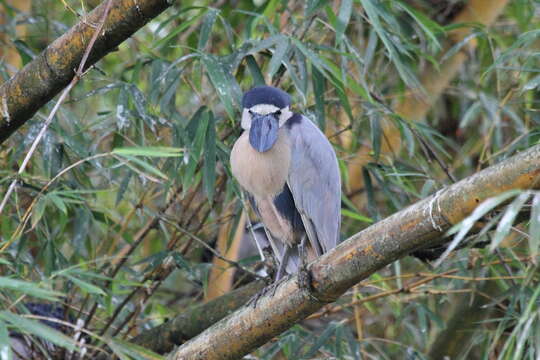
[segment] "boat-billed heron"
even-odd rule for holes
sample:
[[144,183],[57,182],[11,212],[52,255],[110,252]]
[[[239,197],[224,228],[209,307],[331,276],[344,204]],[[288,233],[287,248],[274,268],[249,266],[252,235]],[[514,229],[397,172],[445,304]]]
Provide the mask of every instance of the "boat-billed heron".
[[247,193],[252,206],[264,225],[273,251],[279,263],[276,281],[284,275],[285,271],[290,274],[298,270],[299,265],[312,260],[336,246],[339,240],[340,222],[341,182],[336,155],[329,141],[313,122],[306,117],[294,112],[290,109],[291,99],[287,93],[277,88],[269,86],[257,86],[246,92],[242,100],[243,109],[241,123],[244,132],[235,143],[231,153],[231,167],[233,175]]

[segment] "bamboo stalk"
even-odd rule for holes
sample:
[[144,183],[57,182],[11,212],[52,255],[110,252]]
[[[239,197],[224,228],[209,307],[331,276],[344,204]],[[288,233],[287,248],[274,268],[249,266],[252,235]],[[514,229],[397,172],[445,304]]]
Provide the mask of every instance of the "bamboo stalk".
[[[209,301],[222,295],[229,292],[232,288],[235,269],[227,262],[217,257],[213,257],[212,268],[209,276],[207,292],[205,296],[205,301]],[[243,211],[234,233],[232,240],[229,245],[229,235],[232,224],[232,220],[221,226],[219,231],[216,250],[224,257],[232,261],[238,261],[239,252],[242,238],[244,234],[246,219],[246,212]]]

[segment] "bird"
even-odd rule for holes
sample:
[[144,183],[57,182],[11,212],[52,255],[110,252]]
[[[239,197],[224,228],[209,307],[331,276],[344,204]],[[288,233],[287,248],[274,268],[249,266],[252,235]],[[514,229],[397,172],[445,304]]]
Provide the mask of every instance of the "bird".
[[[16,330],[10,330],[9,335],[9,339],[13,360],[38,359],[52,358],[54,354],[59,351],[59,347],[42,337],[36,336],[33,334],[25,334],[21,333]],[[39,323],[47,326],[53,330],[63,333],[65,335],[70,335],[69,330],[75,327],[75,320],[66,310],[61,304],[38,302],[28,302],[20,304],[19,308],[32,315],[40,317]],[[85,342],[89,339],[79,339],[80,333],[76,340]]]
[[243,94],[242,101],[241,127],[244,130],[233,146],[230,157],[231,172],[246,194],[253,209],[263,224],[275,258],[279,264],[275,279],[275,283],[288,274],[293,274],[306,266],[306,264],[337,246],[340,239],[341,211],[341,180],[336,153],[329,141],[320,129],[307,116],[291,111],[291,97],[287,92],[275,87],[263,85],[254,87]]

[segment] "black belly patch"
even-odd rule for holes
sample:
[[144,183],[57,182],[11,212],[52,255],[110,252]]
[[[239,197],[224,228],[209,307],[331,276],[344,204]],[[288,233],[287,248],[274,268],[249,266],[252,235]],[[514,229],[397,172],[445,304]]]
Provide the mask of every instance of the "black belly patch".
[[[305,229],[300,215],[295,205],[293,197],[291,192],[287,184],[285,184],[282,192],[277,195],[274,199],[274,205],[276,209],[283,218],[284,219],[291,224],[292,229],[295,234],[301,234],[305,233]],[[261,218],[261,215],[259,210],[254,196],[248,192],[246,192],[249,201],[253,209],[258,217]]]
[[293,197],[291,191],[286,183],[282,192],[277,195],[274,199],[274,204],[277,210],[283,218],[287,220],[292,226],[293,232],[297,233],[300,232],[305,232],[301,217],[295,205]]

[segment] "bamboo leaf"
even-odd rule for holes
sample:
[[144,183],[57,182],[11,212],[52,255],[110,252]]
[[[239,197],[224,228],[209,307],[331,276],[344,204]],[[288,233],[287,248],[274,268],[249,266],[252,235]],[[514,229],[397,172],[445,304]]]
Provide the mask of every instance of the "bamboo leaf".
[[105,296],[107,294],[102,289],[94,285],[69,274],[64,274],[62,275],[70,280],[81,289],[85,291],[90,294],[96,294],[101,296]]
[[523,92],[540,88],[540,75],[537,75],[527,82],[522,88],[522,92]]
[[117,148],[113,149],[112,153],[117,155],[124,156],[137,156],[160,157],[179,157],[184,150],[185,149],[180,148],[170,147],[161,147],[139,147]]
[[320,71],[315,67],[312,66],[312,79],[313,89],[315,100],[315,107],[317,119],[318,124],[320,129],[324,131],[326,129],[325,108],[325,100],[324,96],[326,85],[324,77]]
[[286,36],[281,36],[277,41],[277,45],[270,62],[268,66],[268,72],[270,79],[275,75],[283,61],[284,61],[288,51],[289,47],[289,40]]
[[209,111],[207,132],[206,137],[204,154],[203,175],[203,186],[205,190],[207,196],[210,203],[212,203],[215,190],[215,185],[216,175],[215,171],[216,167],[216,144],[217,138],[215,126],[216,126],[214,117],[212,112]]
[[345,31],[349,23],[352,11],[353,4],[353,0],[342,0],[340,6],[339,12],[337,18],[336,29],[335,27],[336,35],[336,42],[340,44],[343,40]]
[[199,37],[198,46],[199,51],[203,50],[207,43],[211,33],[213,27],[217,17],[219,13],[219,10],[214,8],[209,8],[205,15],[203,19]]
[[435,263],[434,266],[437,267],[441,264],[451,251],[453,251],[465,237],[476,222],[488,213],[504,202],[520,193],[520,190],[511,190],[495,197],[489,198],[484,201],[474,210],[472,214],[450,229],[448,233],[452,234],[457,232],[452,241],[444,252]]
[[394,64],[400,76],[405,83],[411,87],[416,88],[421,88],[420,84],[410,69],[404,63],[401,59],[398,48],[392,41],[387,31],[386,31],[381,19],[384,18],[388,21],[392,22],[393,20],[380,8],[380,3],[373,0],[359,0],[363,6],[366,13],[372,25],[388,52],[390,59]]
[[66,349],[70,351],[74,351],[77,350],[76,344],[73,339],[70,338],[58,331],[38,321],[34,320],[6,311],[2,311],[0,314],[0,319],[12,324],[10,325],[19,330],[42,338]]
[[380,219],[380,216],[376,206],[375,193],[369,170],[365,166],[362,169],[362,174],[365,186],[367,197],[368,199],[367,204],[367,208],[371,218],[376,222]]
[[164,357],[138,345],[116,338],[114,339],[108,339],[107,342],[116,355],[122,359],[133,360],[164,360]]
[[[306,58],[302,52],[298,50],[295,46],[293,49],[294,58],[296,66],[295,67],[298,79],[297,86],[301,93],[304,99],[306,96],[308,84],[308,75]],[[293,73],[291,65],[288,70]]]
[[420,26],[425,33],[431,40],[435,46],[437,50],[441,49],[441,46],[437,38],[437,34],[442,34],[445,32],[443,28],[435,22],[427,17],[426,15],[400,0],[396,1]]
[[3,288],[11,290],[16,291],[32,296],[46,300],[54,301],[58,301],[58,297],[62,296],[62,294],[58,292],[51,290],[45,289],[41,287],[37,283],[14,279],[6,277],[0,277],[0,288]]
[[133,172],[129,171],[127,171],[121,182],[117,191],[117,194],[115,204],[118,205],[122,200],[128,187],[128,186],[133,174]]
[[252,76],[254,85],[265,85],[265,81],[261,71],[253,55],[250,55],[246,56],[246,62],[251,75]]
[[352,210],[342,209],[341,212],[342,215],[360,221],[367,223],[373,223],[373,220],[370,218],[362,215],[356,212],[350,211]]
[[223,60],[209,54],[204,54],[201,58],[211,82],[214,87],[230,118],[233,119],[235,114],[234,107],[234,103],[239,97],[236,81],[225,69],[225,65]]
[[201,107],[196,113],[188,125],[188,132],[192,140],[188,158],[188,162],[183,175],[182,176],[182,183],[184,188],[188,188],[195,180],[195,173],[205,142],[209,118],[209,110],[205,107]]
[[336,329],[341,325],[338,323],[331,323],[316,340],[316,341],[312,346],[302,357],[302,359],[312,359],[315,355],[317,352],[323,345],[336,331]]
[[279,5],[280,1],[278,0],[269,0],[262,14],[263,16],[267,18],[271,18],[275,15],[277,6]]
[[529,229],[529,235],[528,242],[530,255],[533,262],[537,263],[537,258],[539,253],[540,245],[540,195],[538,192],[533,198]]
[[168,178],[165,174],[155,167],[147,162],[130,155],[122,155],[123,158],[129,161],[124,163],[124,164],[140,174],[140,170],[135,167],[128,162],[132,162],[138,165],[144,170],[163,179],[168,179]]
[[[193,16],[188,20],[183,21],[177,26],[169,32],[168,32],[166,37],[163,38],[154,44],[153,48],[159,48],[166,44],[176,37],[179,34],[183,32],[192,25],[202,16],[203,16],[204,12],[200,11],[198,14]],[[205,8],[199,8],[199,10],[203,10]]]
[[463,48],[469,44],[471,40],[482,35],[482,33],[477,31],[475,31],[470,34],[466,36],[460,41],[455,44],[451,47],[448,50],[441,58],[439,62],[441,64],[445,63],[446,61],[459,52],[462,51]]
[[38,224],[45,213],[45,209],[47,205],[48,201],[47,197],[41,197],[38,201],[33,211],[32,212],[31,219],[31,223],[34,228],[37,224]]
[[529,192],[526,192],[519,195],[507,208],[497,227],[496,232],[491,242],[490,251],[494,251],[508,234],[515,219],[517,215],[523,206],[530,196]]
[[467,110],[463,115],[462,119],[461,119],[459,127],[464,128],[470,124],[478,115],[482,109],[482,104],[479,102],[474,102]]
[[51,201],[62,213],[67,214],[68,211],[66,206],[63,200],[58,196],[54,193],[49,193],[48,195],[47,193],[47,198],[51,200]]
[[6,323],[4,321],[0,321],[0,360],[10,360],[13,358],[13,354],[11,349],[12,345],[12,342],[10,338]]
[[380,154],[381,146],[382,131],[380,123],[380,118],[376,112],[373,112],[369,118],[370,120],[370,134],[373,152],[374,152],[374,158],[377,160]]
[[526,47],[531,45],[535,41],[540,37],[540,29],[536,29],[534,30],[528,31],[519,35],[516,41],[512,45],[496,58],[492,65],[488,67],[482,75],[481,78],[485,78],[486,74],[492,71],[500,65],[510,59],[515,57],[516,50],[522,47]]

